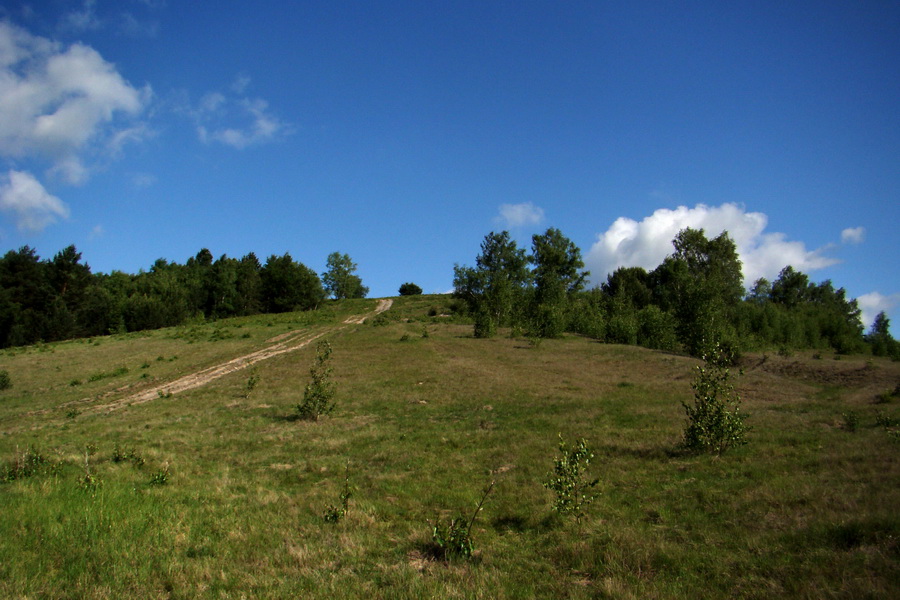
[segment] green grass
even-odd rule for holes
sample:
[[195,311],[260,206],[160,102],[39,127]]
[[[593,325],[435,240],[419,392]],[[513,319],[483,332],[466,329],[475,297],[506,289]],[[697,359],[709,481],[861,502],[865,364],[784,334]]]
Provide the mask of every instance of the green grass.
[[[0,597],[173,598],[211,597],[466,598],[771,598],[893,598],[900,592],[900,443],[876,420],[900,417],[900,403],[875,404],[876,394],[900,382],[898,364],[875,360],[869,391],[803,380],[756,367],[737,381],[752,428],[748,445],[717,458],[679,453],[694,359],[569,336],[533,347],[526,340],[503,337],[476,341],[469,326],[450,316],[445,297],[403,297],[383,317],[330,334],[337,407],[317,424],[294,419],[315,350],[313,345],[257,364],[258,383],[246,398],[247,369],[187,392],[114,411],[91,410],[143,386],[166,381],[266,346],[266,340],[291,330],[337,328],[347,315],[373,310],[375,302],[329,303],[321,313],[264,316],[9,351],[0,360],[14,387],[0,393],[0,459],[5,465],[33,445],[57,466],[0,486]],[[568,440],[585,437],[596,455],[588,474],[600,478],[599,494],[580,523],[561,519],[550,510],[553,494],[540,485],[554,464],[560,432]],[[429,552],[433,520],[471,511],[487,483],[497,481],[472,532],[476,551],[473,560],[435,561]],[[322,512],[340,496],[348,463],[353,493],[347,515],[337,523],[325,523]],[[87,444],[97,445],[88,467],[102,484],[91,491],[81,486]],[[136,451],[146,462],[113,461],[115,447]],[[852,409],[860,418],[855,433],[842,429],[842,415]],[[848,370],[860,357],[817,365]],[[151,485],[154,475],[169,467],[166,485]]]

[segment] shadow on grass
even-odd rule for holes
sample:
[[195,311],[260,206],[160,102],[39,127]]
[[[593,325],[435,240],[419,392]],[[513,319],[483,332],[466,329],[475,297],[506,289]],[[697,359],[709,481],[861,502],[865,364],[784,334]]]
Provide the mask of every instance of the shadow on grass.
[[271,421],[278,422],[294,422],[305,421],[308,419],[303,419],[299,414],[294,413],[290,414],[272,414],[267,416]]
[[609,456],[626,456],[641,459],[666,461],[673,458],[681,458],[692,455],[679,445],[652,446],[650,447],[634,447],[611,444],[604,444],[597,447],[597,453]]

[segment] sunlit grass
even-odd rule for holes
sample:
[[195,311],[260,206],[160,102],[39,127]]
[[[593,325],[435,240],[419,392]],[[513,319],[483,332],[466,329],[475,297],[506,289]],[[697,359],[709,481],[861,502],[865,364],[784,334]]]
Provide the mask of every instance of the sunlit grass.
[[[173,330],[17,350],[3,356],[0,368],[10,371],[14,388],[0,393],[0,460],[8,461],[33,443],[61,466],[0,487],[0,597],[211,597],[484,598],[571,597],[576,598],[895,597],[900,587],[899,443],[874,421],[878,412],[900,417],[900,404],[874,404],[874,393],[750,369],[738,382],[752,429],[748,445],[718,457],[686,455],[678,450],[695,359],[569,337],[536,346],[504,336],[476,341],[470,327],[448,318],[443,297],[401,299],[384,317],[331,334],[337,408],[317,424],[294,418],[315,350],[313,345],[257,364],[258,383],[248,398],[243,394],[249,371],[239,371],[188,392],[109,412],[88,409],[69,415],[66,403],[140,385],[142,372],[164,381],[256,349],[293,328],[337,327],[348,313],[372,310],[374,301],[328,306],[326,314],[266,316],[195,325],[194,340]],[[587,439],[597,455],[589,471],[599,479],[598,496],[581,522],[564,520],[550,511],[551,494],[541,486],[557,451],[558,437]],[[473,531],[476,555],[472,561],[435,562],[428,552],[434,518],[471,510],[488,482],[497,483]],[[348,462],[353,494],[347,516],[336,524],[324,523],[323,510],[339,496]],[[896,363],[878,362],[868,386],[893,387],[900,378]],[[79,485],[88,443],[97,447],[88,464],[102,485],[91,491]],[[112,461],[115,445],[141,454],[144,466]],[[856,433],[841,428],[841,415],[851,408],[861,417]],[[152,474],[168,466],[167,485],[151,485]],[[87,383],[91,373],[111,373],[123,365],[128,372]],[[846,370],[858,367],[847,357],[835,365]]]

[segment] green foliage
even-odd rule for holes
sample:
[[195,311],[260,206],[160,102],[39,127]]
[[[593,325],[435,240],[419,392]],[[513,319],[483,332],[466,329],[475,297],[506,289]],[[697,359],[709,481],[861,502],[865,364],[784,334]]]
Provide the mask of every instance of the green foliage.
[[507,232],[497,233],[492,232],[486,236],[481,245],[481,253],[476,259],[476,268],[454,266],[454,296],[464,301],[469,311],[475,317],[475,336],[484,338],[494,336],[498,328],[514,324],[517,316],[517,309],[522,303],[524,287],[528,279],[527,260],[523,249],[519,249]]
[[325,293],[318,275],[306,266],[293,260],[288,252],[281,256],[270,255],[260,273],[260,282],[264,309],[268,312],[275,313],[314,309],[325,297]]
[[27,478],[40,473],[53,471],[59,466],[42,454],[33,445],[21,453],[16,451],[14,459],[6,464],[0,471],[0,482],[11,482],[20,479]]
[[590,491],[599,484],[599,479],[587,479],[586,471],[594,457],[594,453],[589,448],[585,439],[580,439],[570,447],[559,434],[559,448],[560,456],[554,459],[554,468],[542,485],[556,494],[552,509],[563,515],[571,515],[580,520],[584,514],[586,507],[596,498]]
[[472,557],[475,547],[471,536],[472,528],[494,486],[493,480],[484,490],[481,499],[477,504],[474,512],[469,519],[462,515],[453,517],[448,520],[438,519],[432,524],[432,552],[435,557],[444,560],[458,558],[467,559]]
[[732,447],[745,444],[748,428],[744,423],[745,416],[739,412],[740,399],[731,382],[729,368],[733,361],[733,356],[716,342],[704,357],[705,364],[696,367],[696,374],[692,384],[694,392],[694,404],[682,403],[689,421],[684,433],[683,446],[692,452],[710,452],[719,455]]
[[90,465],[90,458],[96,451],[96,447],[89,444],[85,451],[83,471],[78,481],[79,487],[84,491],[92,494],[102,486],[102,481],[97,474],[92,471]]
[[0,391],[10,389],[12,385],[11,379],[8,370],[0,370]]
[[368,288],[362,285],[361,278],[354,274],[357,266],[348,255],[334,252],[327,257],[327,270],[322,275],[322,280],[326,294],[332,295],[335,299],[364,298],[368,293]]
[[670,313],[662,311],[658,306],[651,304],[638,311],[636,316],[637,324],[637,344],[647,348],[672,351],[678,348],[677,331],[677,322],[674,316]]
[[310,381],[305,388],[302,402],[297,405],[297,411],[302,419],[317,421],[320,416],[328,414],[333,411],[334,407],[333,399],[336,392],[336,385],[331,379],[332,369],[329,363],[333,350],[331,345],[328,341],[324,340],[317,343],[316,356],[310,370]]
[[250,373],[250,374],[243,388],[242,395],[244,399],[249,399],[253,391],[259,383],[260,379],[257,367],[252,367]]
[[149,485],[156,486],[163,486],[168,484],[170,475],[169,469],[169,465],[167,464],[161,469],[160,469],[151,475],[151,477],[149,481]]
[[112,462],[117,463],[128,461],[136,468],[141,468],[145,463],[143,457],[133,448],[129,449],[127,452],[116,442],[111,458]]
[[400,285],[398,292],[400,296],[421,295],[423,292],[422,288],[414,283],[408,282]]
[[120,376],[128,373],[129,369],[125,366],[121,366],[109,372],[98,372],[91,374],[88,378],[88,382],[94,382],[102,380],[108,378],[112,378]]
[[556,228],[549,228],[544,234],[532,236],[532,253],[528,261],[534,265],[532,274],[534,285],[534,293],[531,299],[531,321],[537,335],[548,338],[557,337],[565,331],[568,326],[569,311],[571,298],[584,287],[589,272],[580,270],[584,267],[579,248]]
[[346,515],[349,509],[349,501],[352,496],[352,489],[350,484],[349,471],[349,461],[345,468],[345,473],[344,484],[339,496],[339,502],[338,506],[330,505],[324,510],[323,519],[328,523],[337,523]]
[[851,410],[846,412],[842,414],[842,428],[849,432],[855,432],[859,429],[860,417],[856,412]]
[[889,331],[890,321],[886,315],[882,310],[876,317],[872,325],[869,333],[866,337],[866,341],[870,344],[872,354],[875,356],[889,356],[893,358],[900,357],[900,343],[893,339]]
[[879,412],[876,418],[876,425],[886,428],[894,428],[900,426],[900,418],[887,416],[883,412]]

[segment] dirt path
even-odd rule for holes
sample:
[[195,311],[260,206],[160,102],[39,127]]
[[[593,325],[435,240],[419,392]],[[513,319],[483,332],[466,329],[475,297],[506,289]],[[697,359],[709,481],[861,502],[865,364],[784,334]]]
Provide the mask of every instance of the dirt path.
[[256,351],[207,368],[166,383],[159,384],[136,393],[107,403],[90,407],[94,411],[111,411],[125,406],[144,403],[161,397],[179,393],[197,388],[231,373],[241,370],[268,359],[303,348],[319,338],[345,329],[347,325],[360,325],[368,318],[388,310],[392,305],[392,299],[380,299],[374,312],[349,317],[340,325],[316,332],[301,330],[280,335],[266,341],[272,345]]

